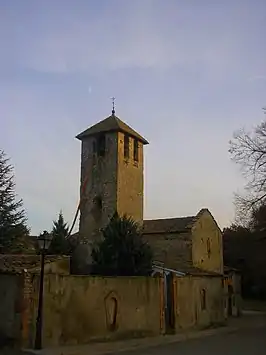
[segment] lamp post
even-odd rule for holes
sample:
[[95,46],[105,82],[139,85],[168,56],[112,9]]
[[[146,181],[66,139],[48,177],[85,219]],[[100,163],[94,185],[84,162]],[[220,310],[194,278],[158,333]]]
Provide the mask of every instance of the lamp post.
[[52,238],[51,234],[50,234],[46,231],[44,231],[37,239],[40,251],[41,259],[41,266],[40,277],[39,290],[38,307],[38,311],[36,321],[36,326],[35,345],[35,349],[39,350],[42,349],[42,324],[43,302],[43,296],[44,274],[44,267],[45,255],[47,251],[49,248]]

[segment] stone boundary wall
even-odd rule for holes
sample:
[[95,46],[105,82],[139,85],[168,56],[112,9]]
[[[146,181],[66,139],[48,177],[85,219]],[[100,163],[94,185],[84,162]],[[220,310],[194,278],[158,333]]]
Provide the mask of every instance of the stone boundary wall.
[[[51,275],[45,275],[43,322],[43,346],[48,347],[61,345],[82,344],[95,340],[114,339],[137,336],[158,335],[162,330],[162,314],[161,310],[162,304],[162,279],[149,277],[102,277],[63,275]],[[24,330],[24,339],[28,339],[28,347],[34,347],[35,322],[37,309],[39,277],[37,275],[32,278],[29,288],[29,296],[27,308],[24,313],[28,321]]]

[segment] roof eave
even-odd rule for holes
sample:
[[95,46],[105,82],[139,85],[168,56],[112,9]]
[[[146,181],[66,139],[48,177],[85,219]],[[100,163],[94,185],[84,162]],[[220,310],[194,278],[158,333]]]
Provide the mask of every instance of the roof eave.
[[129,133],[125,130],[117,129],[113,129],[109,130],[104,130],[100,132],[94,133],[92,133],[84,131],[77,135],[75,138],[82,141],[84,138],[92,136],[99,135],[102,133],[113,132],[120,132],[125,133],[137,139],[144,145],[148,145],[149,143],[146,139],[140,136],[134,135]]
[[152,232],[154,231],[143,231],[143,234],[146,235],[151,235],[168,234],[190,234],[191,232],[191,228],[186,229],[180,230],[174,229],[170,231],[164,230],[163,230]]

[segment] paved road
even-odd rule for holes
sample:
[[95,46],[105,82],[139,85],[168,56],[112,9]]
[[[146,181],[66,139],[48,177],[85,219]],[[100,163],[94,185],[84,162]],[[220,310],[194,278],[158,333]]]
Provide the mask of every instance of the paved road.
[[190,340],[177,343],[160,346],[143,350],[120,352],[115,354],[126,355],[199,355],[266,355],[266,327],[263,328],[253,329],[243,329],[240,331],[227,334],[223,334],[211,336],[204,338]]
[[[114,351],[112,355],[266,355],[266,321],[265,316],[261,317],[248,317],[234,320],[235,326],[239,325],[239,330],[233,332],[228,329],[228,332],[217,333],[216,335],[211,335],[194,339],[161,345],[148,348],[139,348],[135,350],[119,352]],[[74,354],[83,355],[102,354],[107,353],[107,349],[101,349],[101,351],[93,351],[93,347],[83,346]],[[17,350],[0,349],[0,355],[33,355],[29,353]],[[73,354],[73,348],[70,353],[64,350],[53,353],[58,355],[67,354]],[[49,355],[49,351],[45,353]]]

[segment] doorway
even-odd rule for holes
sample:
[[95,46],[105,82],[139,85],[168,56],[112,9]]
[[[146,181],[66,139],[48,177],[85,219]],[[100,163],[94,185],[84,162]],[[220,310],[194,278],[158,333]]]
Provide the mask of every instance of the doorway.
[[174,285],[173,274],[169,272],[170,273],[165,273],[164,277],[165,283],[165,328],[167,333],[173,333],[175,329],[175,315],[174,294]]

